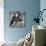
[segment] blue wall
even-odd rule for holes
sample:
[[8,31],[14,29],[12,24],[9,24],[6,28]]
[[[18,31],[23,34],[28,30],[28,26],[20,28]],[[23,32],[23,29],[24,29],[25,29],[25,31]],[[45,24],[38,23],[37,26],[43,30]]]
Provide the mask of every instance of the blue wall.
[[[39,11],[40,7],[40,0],[4,0],[4,34],[5,38],[4,36],[5,40],[10,41],[17,41],[21,38],[25,36],[30,30],[31,32],[32,26],[32,25],[34,17],[36,17],[36,16],[35,12],[38,11]],[[26,27],[24,28],[11,28],[13,29],[9,28],[9,11],[10,11],[14,10],[17,11],[15,10],[25,11],[26,13]]]
[[[40,25],[45,26],[46,28],[46,10],[43,12],[42,18],[43,16],[43,21],[44,22],[40,21]],[[41,0],[40,3],[40,10],[43,11],[41,10],[46,9],[46,7],[45,3],[46,5],[46,0]]]

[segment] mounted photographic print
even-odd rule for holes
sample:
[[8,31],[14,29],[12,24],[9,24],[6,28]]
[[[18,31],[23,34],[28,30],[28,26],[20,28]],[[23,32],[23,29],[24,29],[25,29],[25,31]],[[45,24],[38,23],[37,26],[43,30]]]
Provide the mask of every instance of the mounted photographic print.
[[21,13],[23,12],[17,11],[10,11],[9,14],[9,27],[25,27],[26,23],[26,19],[25,12]]

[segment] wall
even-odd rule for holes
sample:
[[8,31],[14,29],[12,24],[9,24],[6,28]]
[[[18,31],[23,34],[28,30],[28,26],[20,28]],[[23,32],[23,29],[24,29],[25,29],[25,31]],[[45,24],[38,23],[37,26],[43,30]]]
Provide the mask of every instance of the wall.
[[[41,20],[40,25],[41,25],[46,27],[46,11],[44,11],[42,16],[43,18],[43,23]],[[40,3],[40,7],[41,11],[44,9],[46,9],[46,0],[41,0]]]
[[[25,36],[28,32],[32,30],[32,25],[34,17],[38,16],[34,13],[37,12],[40,10],[40,0],[4,0],[4,36],[5,40],[10,41],[17,41],[21,38]],[[9,11],[13,11],[11,10],[15,11],[13,10],[17,11],[18,10],[27,12],[26,13],[26,27],[24,28],[9,28]]]
[[1,0],[0,3],[0,42],[4,41],[4,10],[3,6],[4,6],[3,0]]

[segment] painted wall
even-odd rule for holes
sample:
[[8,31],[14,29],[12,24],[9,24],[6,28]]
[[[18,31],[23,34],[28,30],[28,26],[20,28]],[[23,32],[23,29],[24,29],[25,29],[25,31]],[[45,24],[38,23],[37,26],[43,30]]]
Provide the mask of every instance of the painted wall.
[[[10,41],[17,41],[21,38],[25,36],[28,32],[32,30],[32,25],[34,17],[38,16],[36,14],[34,14],[40,10],[40,0],[4,0],[4,34],[5,38],[4,36],[5,40]],[[18,10],[27,12],[26,13],[26,27],[24,28],[9,28],[9,11],[13,11],[11,10],[15,11],[13,10],[17,11]]]
[[[43,11],[41,10],[46,9],[46,0],[41,0],[40,3],[40,10]],[[44,21],[42,22],[41,20],[40,25],[45,26],[46,26],[46,11],[44,11],[42,16],[43,16]]]

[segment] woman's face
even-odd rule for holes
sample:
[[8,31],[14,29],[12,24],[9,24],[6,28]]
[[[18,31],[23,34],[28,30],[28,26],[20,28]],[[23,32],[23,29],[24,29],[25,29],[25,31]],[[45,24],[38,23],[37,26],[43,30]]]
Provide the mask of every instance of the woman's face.
[[15,16],[18,17],[18,13],[17,12]]

